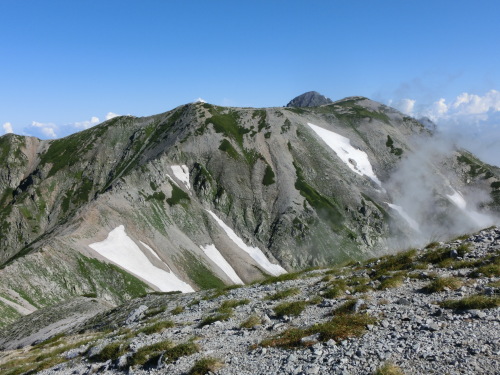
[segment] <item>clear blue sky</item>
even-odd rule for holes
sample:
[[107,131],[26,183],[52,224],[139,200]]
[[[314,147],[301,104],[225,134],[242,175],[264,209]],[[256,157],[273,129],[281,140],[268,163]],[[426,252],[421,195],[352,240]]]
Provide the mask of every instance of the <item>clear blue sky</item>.
[[417,100],[413,108],[422,111],[443,97],[449,105],[463,92],[483,97],[492,90],[500,90],[500,1],[368,1],[205,1],[120,1],[74,0],[70,1],[0,0],[0,125],[9,123],[14,132],[39,135],[43,124],[50,124],[59,137],[75,130],[74,123],[88,121],[95,116],[102,122],[108,112],[141,116],[162,112],[200,97],[214,104],[236,106],[281,106],[297,95],[310,90],[318,91],[334,100],[353,95],[362,95],[387,103],[396,103],[403,99]]

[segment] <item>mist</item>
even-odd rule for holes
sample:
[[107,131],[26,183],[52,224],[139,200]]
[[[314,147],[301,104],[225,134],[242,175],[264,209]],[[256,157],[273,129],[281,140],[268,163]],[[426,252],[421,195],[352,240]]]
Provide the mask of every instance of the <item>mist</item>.
[[395,216],[399,215],[400,221],[407,224],[405,228],[401,228],[401,233],[395,234],[390,241],[390,248],[421,246],[434,241],[443,241],[466,233],[470,233],[489,226],[500,224],[500,218],[491,212],[483,209],[491,200],[487,189],[479,184],[467,184],[457,178],[457,174],[452,171],[457,168],[456,156],[456,138],[442,133],[424,139],[420,138],[412,140],[413,152],[407,152],[398,167],[384,184],[390,193],[392,204],[401,207],[392,207],[388,204],[390,212]]

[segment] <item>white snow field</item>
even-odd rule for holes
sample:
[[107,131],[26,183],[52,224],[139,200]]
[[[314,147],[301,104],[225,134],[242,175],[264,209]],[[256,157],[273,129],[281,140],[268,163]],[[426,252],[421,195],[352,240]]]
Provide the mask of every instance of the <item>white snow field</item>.
[[213,243],[212,245],[200,246],[200,247],[209,258],[229,277],[235,284],[239,284],[244,285],[244,283],[239,277],[235,271],[218,250]]
[[450,201],[456,205],[459,208],[465,211],[467,204],[465,200],[461,194],[453,189],[452,189],[454,193],[451,195],[446,194],[446,195]]
[[391,203],[385,202],[389,207],[397,211],[402,218],[408,223],[410,227],[416,231],[420,231],[420,227],[418,223],[407,214],[402,207]]
[[494,220],[489,216],[473,210],[471,207],[467,208],[467,203],[465,199],[461,193],[455,190],[450,187],[453,192],[451,195],[447,194],[446,195],[451,202],[461,210],[473,221],[480,227],[484,227],[495,224]]
[[120,225],[109,233],[106,239],[100,242],[90,244],[89,247],[96,251],[104,257],[123,268],[132,274],[137,276],[157,287],[161,291],[167,292],[170,291],[193,292],[194,290],[191,286],[178,278],[173,272],[169,272],[154,266],[140,249],[136,243],[126,234],[124,225]]
[[381,182],[373,171],[372,166],[368,158],[368,156],[364,151],[354,148],[350,143],[350,139],[310,123],[308,125],[337,155],[351,170],[360,175],[363,175],[368,177],[375,182],[378,186],[382,186]]
[[243,240],[215,214],[212,211],[208,210],[206,211],[213,217],[226,233],[231,240],[240,248],[247,253],[263,268],[272,275],[277,276],[281,274],[287,273],[287,271],[279,265],[272,264],[267,258],[263,252],[259,248],[255,247],[251,247],[245,244]]
[[188,190],[190,190],[191,189],[189,175],[189,168],[185,165],[180,165],[182,166],[176,165],[172,165],[171,168],[173,172],[175,177],[185,185]]

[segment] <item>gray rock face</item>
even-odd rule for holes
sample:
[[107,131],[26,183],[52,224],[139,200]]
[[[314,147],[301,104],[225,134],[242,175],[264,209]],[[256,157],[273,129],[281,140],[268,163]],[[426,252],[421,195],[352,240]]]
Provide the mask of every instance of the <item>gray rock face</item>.
[[311,91],[300,95],[291,100],[285,107],[314,107],[323,105],[333,103],[333,101],[326,97],[315,91]]

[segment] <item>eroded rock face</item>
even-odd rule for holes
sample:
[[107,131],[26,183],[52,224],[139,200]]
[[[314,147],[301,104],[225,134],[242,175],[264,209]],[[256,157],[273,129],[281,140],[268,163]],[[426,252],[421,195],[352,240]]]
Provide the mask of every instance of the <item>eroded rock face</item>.
[[[289,108],[226,108],[203,103],[191,103],[162,114],[141,118],[128,116],[118,117],[85,131],[55,141],[44,141],[12,135],[0,137],[0,150],[7,167],[0,170],[0,298],[0,324],[4,324],[29,311],[78,295],[94,294],[116,304],[150,290],[169,291],[183,284],[183,291],[217,287],[240,280],[246,284],[269,273],[370,258],[389,250],[396,238],[407,247],[417,232],[411,221],[413,212],[395,199],[421,179],[420,173],[394,182],[394,175],[415,148],[410,138],[432,139],[432,133],[421,123],[379,103],[360,97],[353,97],[317,107]],[[426,162],[434,178],[427,204],[434,211],[421,213],[426,220],[418,230],[425,234],[436,223],[446,223],[452,231],[458,221],[472,231],[477,228],[462,207],[469,185],[488,194],[499,193],[499,171],[458,150],[454,155]],[[138,261],[125,263],[119,249]],[[163,274],[161,283],[150,274]],[[490,206],[492,211],[500,209],[498,202]]]
[[333,101],[326,97],[315,91],[311,91],[300,95],[291,100],[285,107],[314,107],[323,105],[333,103]]

